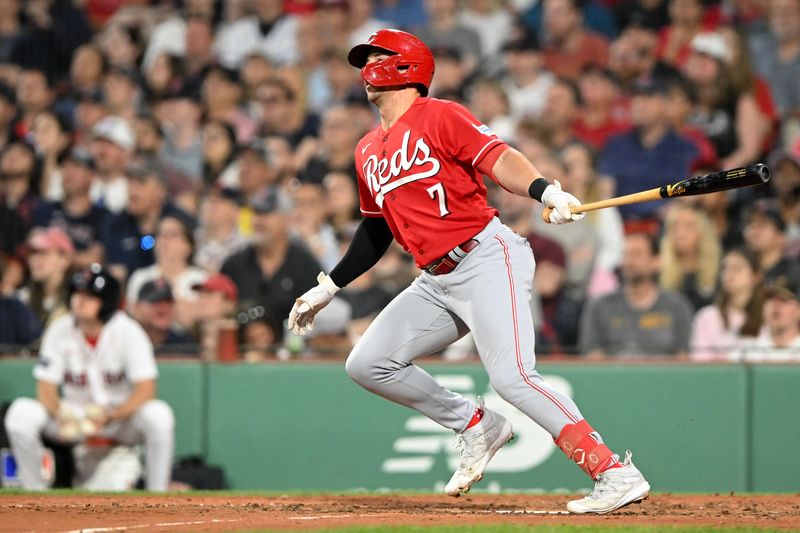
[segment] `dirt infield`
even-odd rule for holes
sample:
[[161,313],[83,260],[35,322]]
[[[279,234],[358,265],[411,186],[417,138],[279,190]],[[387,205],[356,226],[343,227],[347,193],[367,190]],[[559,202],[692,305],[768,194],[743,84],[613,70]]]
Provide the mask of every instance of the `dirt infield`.
[[307,529],[383,525],[415,525],[422,526],[490,523],[501,523],[525,525],[640,525],[747,526],[791,529],[800,527],[800,495],[655,495],[643,503],[629,507],[609,516],[583,516],[562,514],[569,495],[474,495],[456,499],[435,495],[391,495],[266,496],[225,495],[196,493],[183,495],[43,495],[0,495],[0,531],[134,531],[234,531],[268,529]]

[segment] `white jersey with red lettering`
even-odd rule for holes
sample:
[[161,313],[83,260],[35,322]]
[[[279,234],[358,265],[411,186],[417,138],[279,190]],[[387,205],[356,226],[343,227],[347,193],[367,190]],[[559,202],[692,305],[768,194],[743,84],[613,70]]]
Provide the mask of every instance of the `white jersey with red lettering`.
[[507,145],[459,103],[422,97],[417,100],[388,131],[379,126],[364,136],[358,144],[355,152],[361,211],[365,217],[384,217],[397,241],[414,256],[418,266],[425,266],[481,231],[498,212],[487,204],[487,192],[478,167],[491,152]]
[[34,378],[62,386],[63,398],[73,404],[85,405],[91,402],[106,407],[117,406],[125,402],[132,392],[134,383],[157,378],[158,374],[151,341],[138,323],[123,312],[117,312],[103,327],[95,346],[91,346],[77,326],[73,317],[69,314],[59,318],[46,330],[41,346],[38,364],[34,369]]

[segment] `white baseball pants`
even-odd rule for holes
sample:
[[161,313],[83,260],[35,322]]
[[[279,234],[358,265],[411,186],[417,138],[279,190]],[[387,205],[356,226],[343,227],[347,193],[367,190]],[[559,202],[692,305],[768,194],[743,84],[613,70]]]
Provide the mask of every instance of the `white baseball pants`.
[[[161,400],[150,400],[142,405],[131,417],[124,421],[110,423],[100,434],[126,445],[145,444],[145,457],[146,489],[153,491],[166,491],[170,482],[174,445],[174,416],[171,407]],[[42,490],[47,488],[41,474],[40,468],[44,449],[41,435],[57,440],[58,426],[56,420],[49,416],[44,406],[38,400],[27,398],[19,398],[14,401],[6,412],[5,425],[8,438],[17,464],[19,478],[23,489]]]
[[481,360],[497,393],[540,425],[556,438],[565,425],[574,423],[583,418],[573,401],[550,387],[535,370],[534,331],[530,303],[535,262],[529,243],[495,218],[475,238],[480,242],[451,273],[437,276],[424,272],[380,313],[354,347],[346,362],[346,371],[353,380],[368,390],[395,402],[415,409],[443,426],[458,432],[464,430],[474,413],[476,405],[460,395],[444,388],[427,373],[413,363],[416,358],[439,351],[471,331]]

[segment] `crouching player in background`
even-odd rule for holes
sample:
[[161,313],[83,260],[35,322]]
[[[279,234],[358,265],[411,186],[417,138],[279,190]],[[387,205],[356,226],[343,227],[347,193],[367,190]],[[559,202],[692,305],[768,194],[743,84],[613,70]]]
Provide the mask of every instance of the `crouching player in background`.
[[[76,453],[76,468],[79,478],[86,482],[103,463],[85,449],[101,443],[110,452],[115,444],[128,445],[144,444],[147,490],[166,491],[170,480],[174,443],[174,419],[172,410],[166,403],[155,398],[157,373],[152,344],[141,327],[123,312],[119,311],[120,285],[101,265],[94,264],[73,276],[68,291],[70,313],[54,321],[45,331],[34,373],[37,383],[37,399],[19,398],[8,409],[5,420],[6,430],[17,465],[21,486],[26,489],[44,489],[47,485],[40,468],[44,451],[42,435],[66,443],[83,444],[75,449],[84,451],[83,455]],[[127,489],[113,478],[124,473],[111,470],[106,473],[107,462],[103,474],[106,478],[84,486],[88,488]]]

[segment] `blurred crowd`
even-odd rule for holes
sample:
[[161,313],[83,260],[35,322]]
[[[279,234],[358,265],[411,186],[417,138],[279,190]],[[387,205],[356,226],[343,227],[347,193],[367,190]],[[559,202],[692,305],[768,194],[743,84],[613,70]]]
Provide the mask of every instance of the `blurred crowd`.
[[[504,192],[487,179],[491,201],[507,224],[530,241],[536,258],[534,313],[537,325],[537,352],[543,356],[664,355],[708,361],[800,359],[800,0],[0,0],[0,345],[35,344],[48,323],[67,311],[64,295],[71,270],[103,262],[125,285],[125,309],[141,324],[161,353],[193,354],[210,360],[241,356],[251,361],[305,354],[345,353],[380,310],[418,274],[411,258],[395,244],[377,266],[347,287],[321,315],[310,338],[293,337],[284,326],[295,297],[314,285],[319,270],[330,271],[346,249],[360,219],[353,151],[359,138],[378,123],[357,71],[346,62],[347,51],[379,28],[396,27],[414,32],[432,48],[437,66],[430,96],[461,101],[485,124],[529,158],[540,171],[585,202],[659,186],[689,176],[761,162],[768,163],[773,178],[767,186],[592,212],[583,223],[553,227],[542,222],[539,203]],[[468,337],[443,353],[450,359],[475,353]]]

